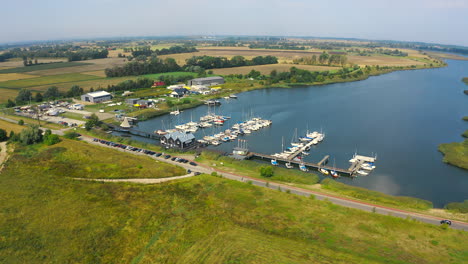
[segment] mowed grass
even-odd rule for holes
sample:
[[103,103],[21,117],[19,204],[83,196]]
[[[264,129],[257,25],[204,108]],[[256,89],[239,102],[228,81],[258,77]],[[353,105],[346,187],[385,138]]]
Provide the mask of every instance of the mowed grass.
[[288,72],[292,66],[301,69],[312,71],[328,71],[340,69],[339,67],[316,66],[312,65],[307,65],[285,64],[270,64],[268,65],[264,65],[248,66],[228,68],[217,69],[213,69],[213,73],[222,75],[237,74],[248,74],[252,70],[260,71],[262,74],[269,75],[274,69],[278,72]]
[[65,74],[57,75],[45,76],[34,78],[20,80],[16,80],[0,82],[0,88],[19,88],[32,87],[42,85],[50,85],[62,83],[73,82],[96,79],[100,79],[99,77],[95,76],[76,73],[69,74]]
[[0,73],[0,82],[8,81],[13,80],[25,79],[32,78],[36,78],[37,76],[25,74],[17,73]]
[[[67,159],[63,157],[67,146],[62,143],[45,149],[34,147],[17,149],[0,176],[0,263],[241,263],[463,263],[467,257],[466,245],[468,241],[468,233],[389,216],[379,215],[342,207],[325,202],[210,176],[202,176],[154,185],[148,185],[104,183],[72,180],[66,167]],[[86,164],[93,171],[102,169],[97,158]]]
[[35,65],[12,68],[0,70],[0,73],[19,73],[36,71],[41,70],[47,70],[60,68],[71,67],[79,66],[90,65],[89,63],[79,62],[58,62],[54,63],[51,63]]

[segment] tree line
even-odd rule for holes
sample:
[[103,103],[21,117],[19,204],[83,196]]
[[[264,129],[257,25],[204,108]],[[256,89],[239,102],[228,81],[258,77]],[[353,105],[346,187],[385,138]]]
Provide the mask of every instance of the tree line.
[[326,52],[324,52],[318,56],[316,55],[315,54],[309,57],[303,57],[296,59],[292,60],[294,64],[317,65],[337,66],[341,66],[343,67],[346,65],[347,61],[347,57],[346,55],[336,54],[330,54]]
[[116,66],[112,68],[106,68],[105,73],[107,77],[116,77],[136,75],[141,75],[155,73],[159,73],[179,71],[182,69],[173,58],[167,58],[163,60],[153,56],[149,59],[145,58],[138,60],[130,62],[122,66]]
[[173,58],[167,58],[163,60],[153,56],[149,58],[143,55],[139,55],[136,60],[128,63],[122,66],[117,66],[105,69],[105,73],[107,77],[118,77],[134,75],[139,75],[159,73],[179,71],[183,70],[188,71],[204,72],[205,69],[236,67],[254,65],[273,64],[278,63],[278,58],[271,56],[261,56],[255,57],[251,60],[247,60],[242,56],[235,56],[230,59],[223,57],[201,56],[194,56],[186,60],[186,65],[181,68]]
[[61,58],[66,57],[70,61],[79,61],[83,60],[103,58],[107,58],[108,54],[108,49],[100,49],[82,48],[78,46],[66,45],[55,45],[53,46],[32,46],[28,48],[15,48],[8,51],[0,55],[0,62],[12,58],[22,58],[25,62],[25,66],[32,65],[32,61],[36,58],[44,57],[47,58]]
[[153,50],[152,51],[150,46],[131,48],[123,48],[124,53],[125,52],[131,52],[133,57],[137,57],[142,55],[147,56],[175,54],[182,53],[186,53],[197,52],[198,50],[193,46],[183,45],[185,46],[171,46],[170,48],[166,48]]
[[186,64],[185,67],[198,66],[204,69],[225,68],[233,67],[250,66],[255,65],[274,64],[278,63],[278,59],[273,56],[259,56],[255,57],[250,60],[246,59],[242,56],[235,56],[228,60],[226,57],[214,57],[204,55],[206,56],[194,56],[186,60]]
[[38,92],[33,95],[32,91],[26,88],[20,89],[17,96],[14,101],[8,99],[6,106],[8,108],[13,107],[17,105],[22,105],[27,104],[30,102],[40,102],[52,100],[56,100],[62,98],[70,98],[74,97],[81,96],[84,92],[83,88],[82,88],[77,85],[73,85],[68,91],[64,92],[59,91],[58,87],[54,86],[48,87],[44,93]]

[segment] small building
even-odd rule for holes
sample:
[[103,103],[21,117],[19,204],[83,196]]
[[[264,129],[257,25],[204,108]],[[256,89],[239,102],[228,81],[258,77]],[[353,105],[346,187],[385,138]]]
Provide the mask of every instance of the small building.
[[205,91],[210,89],[205,85],[193,85],[192,87],[191,85],[191,90],[194,91]]
[[82,110],[84,109],[84,105],[80,104],[74,104],[68,107],[71,109],[74,110]]
[[164,135],[161,139],[161,144],[167,147],[184,149],[192,147],[195,143],[195,137],[193,134],[189,133],[188,134],[177,131]]
[[81,100],[87,102],[98,103],[111,100],[112,99],[112,95],[109,93],[105,91],[95,91],[97,92],[92,92],[85,94],[81,96]]
[[187,94],[190,93],[188,92],[190,91],[185,88],[176,88],[178,89],[174,89],[174,90],[170,95],[170,97],[178,98],[182,97]]
[[124,93],[122,93],[122,96],[129,96],[133,94],[134,94],[134,92],[128,91],[124,91]]
[[219,76],[215,76],[213,77],[198,78],[194,79],[188,81],[188,86],[201,85],[208,85],[208,86],[224,84],[224,78]]
[[167,89],[172,90],[180,88],[184,88],[185,85],[183,84],[178,84],[176,85],[171,85],[167,87]]
[[141,99],[139,98],[130,98],[125,100],[126,104],[130,105],[134,105],[138,103],[137,102]]
[[161,81],[154,81],[153,87],[158,87],[166,85],[165,84],[165,82]]

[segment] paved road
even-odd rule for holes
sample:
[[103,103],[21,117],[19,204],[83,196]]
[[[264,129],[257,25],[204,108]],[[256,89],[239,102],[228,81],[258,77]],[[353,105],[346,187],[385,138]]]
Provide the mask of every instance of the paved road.
[[[294,194],[308,197],[313,194],[317,200],[327,200],[335,204],[343,206],[381,214],[385,215],[389,215],[402,218],[411,218],[423,222],[438,225],[443,218],[411,212],[403,210],[373,204],[327,194],[317,192],[305,189],[289,186],[284,184],[274,183],[258,179],[235,174],[224,171],[217,168],[215,169],[211,167],[204,165],[193,166],[187,163],[180,163],[159,157],[152,157],[155,159],[183,167],[190,170],[210,174],[213,172],[217,172],[217,174],[225,178],[245,182],[250,182],[254,185],[276,190],[287,191]],[[136,152],[123,150],[119,148],[112,147],[93,141],[91,137],[82,136],[81,139],[90,143],[105,147],[111,148],[137,155],[144,155],[146,154]],[[452,220],[451,228],[468,231],[468,223]]]

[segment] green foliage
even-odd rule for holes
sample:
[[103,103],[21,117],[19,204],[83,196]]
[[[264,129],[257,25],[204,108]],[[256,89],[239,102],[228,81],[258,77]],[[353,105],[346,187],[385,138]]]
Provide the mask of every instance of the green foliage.
[[16,106],[16,104],[10,99],[8,99],[6,106],[8,108],[10,108]]
[[274,174],[274,168],[271,166],[262,166],[261,168],[260,166],[259,172],[260,170],[260,175],[263,177],[272,177]]
[[43,95],[39,92],[37,92],[34,98],[34,101],[37,102],[42,102],[43,100]]
[[459,143],[454,142],[452,143],[439,144],[438,150],[442,152],[444,155],[443,161],[445,162],[461,168],[468,169],[468,139],[465,139],[465,140]]
[[18,125],[24,125],[24,121],[25,120],[21,119],[18,121]]
[[358,187],[347,185],[328,178],[326,178],[321,181],[322,188],[328,190],[341,194],[363,200],[368,201],[374,202],[378,204],[389,205],[402,208],[409,208],[421,210],[426,210],[434,207],[433,206],[432,202],[417,198],[402,196],[394,196]]
[[102,123],[99,119],[96,114],[93,113],[89,119],[85,124],[85,128],[88,132],[91,128],[95,127],[100,126]]
[[32,99],[32,95],[31,91],[25,88],[22,88],[18,93],[18,94],[15,100],[16,100],[17,103],[22,104],[26,102],[28,102]]
[[44,139],[43,140],[44,144],[48,145],[48,146],[56,144],[60,142],[61,141],[58,135],[54,134],[50,134],[48,135],[44,135]]
[[446,205],[445,208],[451,211],[458,213],[468,213],[468,200],[466,200],[462,202],[453,202]]
[[52,87],[48,87],[43,96],[46,100],[53,100],[57,99],[61,97],[61,94],[56,86],[50,86]]
[[8,139],[7,132],[7,131],[1,128],[0,129],[0,142],[4,141]]
[[19,135],[19,141],[24,145],[29,145],[39,143],[43,141],[42,131],[39,127],[38,125],[29,125],[29,126],[21,131]]
[[74,131],[67,131],[64,133],[64,137],[68,139],[75,139],[80,136],[79,135],[79,134]]
[[77,85],[73,85],[70,89],[68,92],[67,90],[66,97],[76,97],[82,95],[84,92],[83,88],[82,88]]

